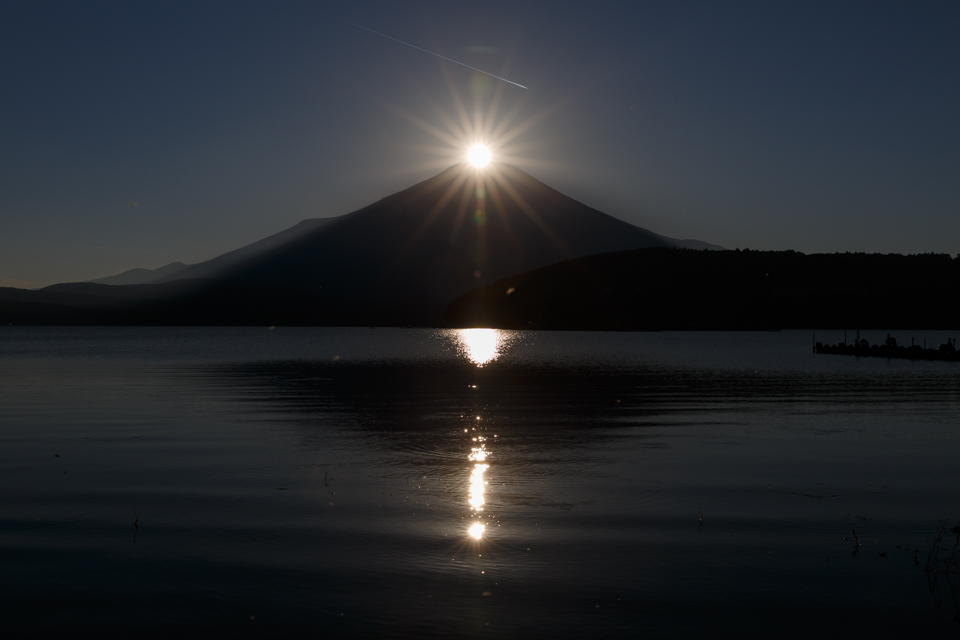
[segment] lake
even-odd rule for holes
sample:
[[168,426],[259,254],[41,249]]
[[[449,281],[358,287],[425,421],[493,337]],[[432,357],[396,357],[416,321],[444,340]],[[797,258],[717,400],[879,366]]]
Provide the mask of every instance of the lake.
[[[335,637],[845,637],[957,633],[960,628],[960,587],[952,554],[960,516],[960,364],[811,354],[811,332],[727,333],[588,333],[346,328],[3,328],[0,335],[0,625],[6,635],[195,636],[269,637],[308,632]],[[899,341],[942,342],[960,332],[896,332]],[[837,342],[844,332],[817,332],[816,340]],[[873,330],[864,337],[881,343],[886,332]]]

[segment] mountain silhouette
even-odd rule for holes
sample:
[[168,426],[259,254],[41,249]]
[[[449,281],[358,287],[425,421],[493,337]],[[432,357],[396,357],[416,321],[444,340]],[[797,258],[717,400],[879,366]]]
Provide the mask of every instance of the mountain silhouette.
[[181,262],[174,262],[156,269],[134,268],[116,275],[96,279],[88,281],[92,283],[110,285],[136,285],[153,283],[167,276],[173,276],[189,266]]
[[[637,248],[666,247],[722,249],[699,241],[666,238],[603,213],[567,197],[511,165],[497,163],[480,171],[464,163],[449,168],[436,176],[347,215],[329,219],[306,221],[294,228],[250,246],[159,278],[155,282],[201,278],[212,278],[334,296],[338,298],[408,304],[413,303],[446,304],[472,287],[574,257]],[[314,227],[297,228],[322,222]]]
[[272,248],[279,246],[323,227],[337,219],[337,217],[307,219],[288,229],[258,241],[199,264],[188,265],[178,261],[153,270],[140,268],[131,269],[116,275],[88,281],[94,283],[112,285],[129,285],[154,284],[185,279],[205,279],[214,278]]
[[435,326],[443,324],[443,310],[451,301],[475,287],[577,257],[641,248],[723,249],[700,241],[671,239],[619,220],[567,197],[511,165],[498,164],[479,170],[464,163],[354,212],[337,217],[305,220],[289,229],[202,263],[187,266],[177,262],[155,270],[137,269],[89,282],[57,284],[35,292],[13,289],[0,290],[0,320],[16,324],[327,325],[404,325]]

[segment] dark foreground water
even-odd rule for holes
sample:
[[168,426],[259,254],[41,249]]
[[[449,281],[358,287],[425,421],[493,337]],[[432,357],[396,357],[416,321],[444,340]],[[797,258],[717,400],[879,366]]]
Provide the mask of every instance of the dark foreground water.
[[[287,636],[304,632],[323,637],[935,637],[960,632],[960,589],[948,561],[960,512],[960,364],[812,355],[810,333],[560,333],[375,329],[40,329],[0,328],[0,629],[4,636]],[[942,342],[947,333],[897,332],[898,338]],[[817,336],[834,343],[842,331]],[[948,531],[935,546],[942,520]]]

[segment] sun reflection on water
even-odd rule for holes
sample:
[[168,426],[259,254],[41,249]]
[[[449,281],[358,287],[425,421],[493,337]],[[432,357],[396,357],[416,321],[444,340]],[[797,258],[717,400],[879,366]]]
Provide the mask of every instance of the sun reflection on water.
[[[479,436],[475,439],[480,445],[471,449],[468,459],[475,462],[471,471],[468,502],[474,515],[480,518],[484,508],[485,500],[484,495],[486,482],[484,478],[484,473],[490,466],[484,462],[488,456],[484,443],[485,438]],[[478,540],[482,538],[486,526],[477,520],[468,530],[469,535]]]
[[[484,537],[486,528],[484,510],[486,502],[485,493],[487,482],[484,475],[490,467],[488,460],[490,454],[485,444],[486,438],[480,435],[485,430],[480,426],[481,416],[464,415],[475,427],[463,429],[464,434],[471,433],[471,447],[468,459],[472,464],[470,468],[467,502],[470,507],[470,515],[466,533],[470,539],[479,541]],[[443,337],[455,343],[458,354],[479,368],[503,356],[511,345],[523,339],[520,332],[486,328],[474,328],[470,329],[444,330]],[[467,384],[468,389],[477,390],[478,384]]]
[[506,333],[497,329],[477,328],[473,329],[464,329],[455,331],[456,340],[458,345],[458,350],[469,360],[480,367],[499,358],[506,346]]

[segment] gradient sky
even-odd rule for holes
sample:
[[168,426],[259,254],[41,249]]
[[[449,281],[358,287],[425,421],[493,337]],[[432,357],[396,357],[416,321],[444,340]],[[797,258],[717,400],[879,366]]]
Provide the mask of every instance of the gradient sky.
[[[960,2],[942,2],[468,2],[204,2],[27,2],[0,2],[0,286],[34,286],[106,276],[126,269],[205,260],[310,218],[344,214],[437,173],[463,152],[429,131],[459,121],[456,100],[487,118],[501,89],[497,122],[518,133],[504,153],[530,174],[590,206],[664,235],[705,240],[731,248],[956,253],[960,250]],[[334,15],[522,83],[526,92],[337,21]]]

